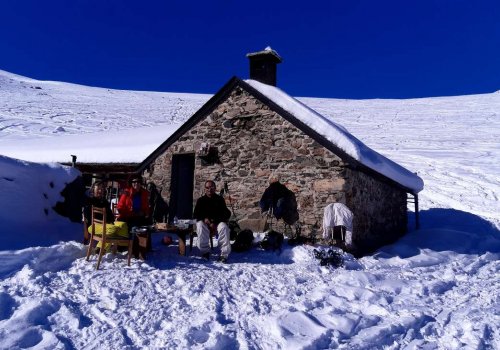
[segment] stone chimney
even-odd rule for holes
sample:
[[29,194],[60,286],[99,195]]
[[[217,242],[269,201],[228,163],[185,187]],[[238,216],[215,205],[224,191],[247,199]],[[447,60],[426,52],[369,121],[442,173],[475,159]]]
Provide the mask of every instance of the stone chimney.
[[277,76],[277,64],[281,63],[282,60],[278,53],[269,46],[263,50],[258,52],[250,53],[246,55],[249,59],[250,63],[250,79],[256,80],[269,85],[276,86]]

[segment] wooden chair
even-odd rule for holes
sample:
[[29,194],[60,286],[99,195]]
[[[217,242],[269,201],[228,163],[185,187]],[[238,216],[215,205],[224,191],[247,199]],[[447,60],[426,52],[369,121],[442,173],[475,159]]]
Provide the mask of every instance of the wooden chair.
[[[133,239],[129,237],[130,238],[118,237],[120,238],[107,236],[106,229],[107,220],[106,219],[106,208],[101,208],[92,206],[91,213],[91,226],[90,239],[89,246],[86,258],[88,262],[90,256],[93,251],[93,241],[101,242],[101,246],[96,267],[98,271],[102,257],[106,248],[106,244],[110,244],[115,250],[117,245],[128,245],[128,259],[127,263],[130,267],[131,254],[132,256]],[[96,233],[96,224],[102,225],[102,234]]]
[[262,232],[270,230],[272,230],[273,226],[273,221],[274,217],[273,213],[273,209],[274,208],[270,207],[269,210],[263,213],[262,212],[263,218],[262,218],[259,223],[261,233]]
[[263,219],[259,223],[262,232],[267,231],[274,230],[282,233],[286,235],[291,233],[291,225],[287,224],[282,218],[278,219],[274,215],[272,206],[268,211],[263,213]]
[[119,217],[118,204],[114,202],[111,205],[113,215],[114,213],[115,220]]
[[286,235],[291,235],[291,226],[285,223],[283,219],[277,219],[274,215],[272,206],[268,211],[263,213],[263,218],[259,221],[260,231],[262,232],[274,230],[275,231],[280,232]]

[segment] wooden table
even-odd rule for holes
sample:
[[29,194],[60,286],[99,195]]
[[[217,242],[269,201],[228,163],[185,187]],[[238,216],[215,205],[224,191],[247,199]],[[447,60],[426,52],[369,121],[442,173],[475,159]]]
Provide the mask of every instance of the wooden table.
[[185,256],[186,254],[186,235],[190,235],[193,231],[193,225],[189,225],[185,228],[181,228],[170,224],[165,224],[167,225],[157,225],[156,227],[156,231],[154,232],[174,233],[178,236],[179,246],[179,254]]
[[152,231],[150,227],[144,226],[142,227],[134,227],[131,229],[131,233],[133,236],[133,253],[135,257],[142,260],[146,260],[147,253],[152,251],[152,246],[151,235]]

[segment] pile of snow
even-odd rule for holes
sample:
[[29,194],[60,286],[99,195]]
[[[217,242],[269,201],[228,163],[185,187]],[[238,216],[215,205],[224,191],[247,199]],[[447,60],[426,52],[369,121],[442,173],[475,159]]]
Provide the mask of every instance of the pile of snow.
[[285,247],[281,254],[259,250],[256,246],[249,252],[232,254],[230,264],[201,261],[197,248],[187,257],[177,255],[177,245],[166,247],[160,244],[161,235],[153,236],[154,251],[144,263],[133,258],[131,268],[126,267],[126,255],[106,255],[101,270],[95,271],[95,256],[89,263],[84,260],[85,247],[76,243],[65,243],[46,248],[31,248],[19,251],[0,252],[0,311],[0,348],[22,347],[53,348],[98,348],[104,342],[114,348],[162,348],[223,349],[250,348],[283,349],[333,348],[348,349],[401,348],[430,348],[451,349],[474,348],[494,349],[500,346],[500,316],[498,312],[500,240],[498,232],[490,227],[486,232],[476,225],[477,233],[434,227],[411,233],[400,241],[358,261],[349,255],[345,256],[345,268],[320,267],[309,246]]
[[17,249],[32,246],[48,246],[59,242],[75,239],[81,239],[81,225],[70,223],[68,219],[57,214],[53,209],[57,202],[64,202],[61,192],[67,185],[75,180],[81,174],[77,169],[63,166],[55,163],[47,164],[31,163],[10,158],[0,155],[0,245],[1,249]]

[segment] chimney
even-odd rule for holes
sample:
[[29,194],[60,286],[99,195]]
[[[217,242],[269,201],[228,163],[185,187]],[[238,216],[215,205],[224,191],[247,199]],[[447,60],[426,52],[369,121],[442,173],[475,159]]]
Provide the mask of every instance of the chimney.
[[246,55],[249,59],[250,63],[250,79],[256,80],[265,84],[276,86],[277,66],[282,60],[278,53],[269,46],[263,50],[258,52],[250,53]]

